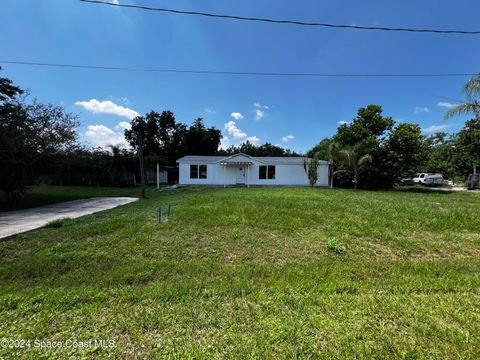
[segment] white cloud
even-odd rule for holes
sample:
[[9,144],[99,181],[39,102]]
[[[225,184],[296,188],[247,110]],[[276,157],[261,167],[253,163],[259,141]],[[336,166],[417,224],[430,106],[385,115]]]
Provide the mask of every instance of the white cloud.
[[448,108],[452,108],[458,105],[452,103],[446,102],[440,102],[436,104],[438,105],[436,106]]
[[225,124],[225,131],[219,147],[225,149],[233,145],[237,146],[248,141],[256,145],[260,142],[260,138],[256,136],[248,136],[245,132],[238,128],[235,121],[231,120]]
[[430,109],[427,107],[415,107],[414,112],[414,114],[417,114],[430,112]]
[[115,4],[115,5],[119,5],[119,0],[108,0],[108,3]]
[[204,111],[205,113],[212,114],[216,114],[216,111],[210,108],[205,108]]
[[219,148],[226,149],[230,147],[231,146],[231,142],[229,137],[225,135],[224,135],[221,140],[219,147]]
[[348,124],[348,122],[343,120],[342,120],[338,122],[338,125],[341,125]]
[[282,141],[284,142],[288,142],[290,140],[294,139],[294,136],[292,135],[288,135],[283,137],[282,136]]
[[423,132],[428,133],[433,133],[444,130],[450,127],[450,125],[433,125],[426,128],[422,129]]
[[126,130],[130,130],[131,128],[131,124],[127,122],[121,122],[114,128],[118,130],[121,129]]
[[256,109],[254,110],[255,114],[255,120],[261,120],[265,115],[265,111],[258,109]]
[[109,145],[122,146],[126,146],[127,143],[122,132],[116,132],[110,128],[103,125],[89,125],[85,134],[86,139],[90,142],[95,146],[99,146],[105,148]]
[[74,104],[80,106],[91,112],[96,113],[100,113],[111,114],[119,116],[124,117],[131,120],[135,117],[140,115],[139,113],[129,108],[124,107],[116,104],[109,100],[101,101],[96,99],[92,99],[88,101],[78,101]]
[[261,104],[257,102],[257,103],[252,104],[254,105],[254,107],[263,109],[268,110],[269,108],[269,106],[263,105],[261,105]]
[[225,124],[225,130],[236,139],[243,139],[247,137],[247,134],[241,130],[237,127],[235,121],[229,121],[229,122]]
[[238,121],[239,120],[243,119],[245,117],[239,112],[232,112],[230,116],[234,119]]
[[256,145],[260,140],[261,139],[256,136],[250,136],[252,137],[248,137],[246,140]]
[[262,105],[259,103],[255,103],[252,105],[256,108],[254,110],[255,116],[255,120],[257,120],[258,121],[262,119],[267,115],[266,111],[269,110],[269,106],[263,105]]
[[125,105],[130,105],[131,103],[130,99],[127,97],[116,97],[112,95],[108,96],[108,98],[113,101],[120,102],[121,102]]

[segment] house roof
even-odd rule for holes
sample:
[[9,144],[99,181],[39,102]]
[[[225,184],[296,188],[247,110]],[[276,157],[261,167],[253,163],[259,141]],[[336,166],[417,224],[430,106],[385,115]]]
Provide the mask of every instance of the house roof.
[[177,160],[177,164],[178,163],[201,162],[207,164],[212,163],[216,163],[216,162],[226,158],[225,156],[207,156],[199,155],[201,156],[195,155],[187,155]]
[[273,164],[271,163],[278,164],[288,165],[295,164],[303,164],[304,160],[310,158],[302,157],[259,157],[255,158],[268,164]]
[[[227,160],[237,155],[243,155],[248,157],[252,159],[252,160],[256,160],[262,163],[269,164],[290,165],[303,164],[304,160],[309,158],[303,157],[254,157],[247,155],[241,153],[230,156],[214,156],[192,155],[188,155],[181,158],[177,160],[177,163],[200,163],[208,164],[219,163],[223,160]],[[322,160],[321,163],[328,163]]]
[[225,158],[217,162],[223,165],[252,165],[254,161],[264,163],[264,162],[253,157],[252,156],[241,153],[237,153],[237,154],[232,155]]

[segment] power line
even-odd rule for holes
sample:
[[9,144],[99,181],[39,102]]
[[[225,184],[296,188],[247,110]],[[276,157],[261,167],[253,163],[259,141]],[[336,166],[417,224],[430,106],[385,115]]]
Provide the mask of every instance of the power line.
[[80,0],[81,2],[119,7],[140,9],[144,10],[177,14],[199,16],[232,20],[259,22],[278,24],[286,24],[304,26],[309,26],[329,28],[384,31],[395,32],[426,33],[464,35],[480,35],[480,31],[453,30],[437,29],[403,28],[371,26],[337,24],[314,22],[309,22],[294,20],[287,20],[252,17],[247,17],[232,15],[218,14],[203,12],[187,11],[165,8],[148,7],[148,6],[128,4],[109,2],[97,0]]
[[388,77],[469,77],[479,75],[479,73],[376,73],[312,73],[290,72],[262,72],[240,71],[201,70],[193,69],[156,68],[145,68],[91,65],[56,63],[33,62],[21,61],[0,60],[1,64],[21,65],[30,66],[61,68],[90,69],[88,70],[106,70],[119,71],[142,72],[171,73],[190,74],[217,75],[256,76],[287,77],[325,77],[323,78],[334,77]]

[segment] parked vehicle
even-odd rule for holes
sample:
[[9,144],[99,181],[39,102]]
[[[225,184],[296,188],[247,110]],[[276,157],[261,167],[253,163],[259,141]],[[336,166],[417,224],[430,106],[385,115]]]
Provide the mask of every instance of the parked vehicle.
[[444,179],[442,174],[436,173],[418,173],[412,178],[404,178],[400,179],[400,185],[413,185],[417,184],[429,186],[453,186],[453,181]]
[[453,186],[454,184],[452,180],[450,180],[444,179],[443,181],[443,185],[446,186]]
[[466,185],[467,185],[467,189],[470,190],[480,189],[480,174],[477,174],[473,173],[475,174],[470,174],[468,177]]
[[413,185],[416,183],[413,180],[413,178],[402,178],[398,180],[401,185]]
[[418,184],[425,184],[426,177],[431,174],[427,173],[418,173],[412,178],[413,183]]
[[442,174],[429,174],[425,177],[424,181],[425,180],[423,184],[427,186],[442,186],[444,181]]

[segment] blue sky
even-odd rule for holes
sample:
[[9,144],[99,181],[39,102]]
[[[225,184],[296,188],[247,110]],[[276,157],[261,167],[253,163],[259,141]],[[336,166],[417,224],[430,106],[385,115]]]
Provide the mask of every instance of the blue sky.
[[[480,73],[480,36],[417,34],[327,29],[240,22],[149,12],[82,3],[76,0],[2,0],[0,15],[0,60],[30,61],[131,67],[245,71],[350,73]],[[278,78],[156,73],[42,68],[3,64],[1,75],[12,79],[42,101],[64,105],[68,111],[80,113],[82,140],[93,145],[122,142],[122,129],[135,113],[143,114],[151,110],[172,110],[179,121],[189,124],[197,117],[203,117],[207,125],[221,129],[226,137],[225,144],[237,144],[248,139],[262,143],[267,141],[299,151],[306,151],[324,137],[332,135],[341,121],[351,121],[358,107],[373,103],[382,105],[385,113],[398,121],[419,123],[425,130],[440,129],[455,132],[463,126],[465,118],[442,119],[446,107],[456,99],[463,99],[461,89],[467,78]],[[282,18],[349,24],[479,30],[480,3],[476,1],[407,0],[403,1],[370,0],[300,1],[215,1],[119,0],[125,3],[261,17]]]

